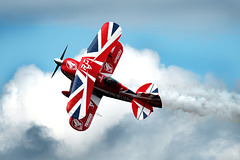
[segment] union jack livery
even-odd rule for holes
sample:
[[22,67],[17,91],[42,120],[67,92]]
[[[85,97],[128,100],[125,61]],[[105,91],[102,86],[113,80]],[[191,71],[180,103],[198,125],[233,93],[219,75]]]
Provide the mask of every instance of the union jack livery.
[[70,58],[62,60],[66,51],[67,47],[65,49],[60,59],[54,59],[57,65],[57,66],[53,73],[52,78],[60,65],[61,66],[61,70],[65,76],[66,76],[72,81],[71,86],[69,91],[61,91],[65,96],[70,98],[67,107],[67,111],[70,116],[69,122],[72,127],[73,128],[79,131],[83,131],[88,129],[93,119],[101,99],[104,96],[110,97],[129,102],[132,102],[132,108],[134,116],[139,120],[145,119],[147,117],[153,112],[153,106],[160,108],[162,107],[162,103],[159,94],[157,86],[151,83],[146,84],[139,88],[136,93],[132,91],[111,77],[120,59],[123,52],[123,45],[118,41],[122,33],[121,27],[117,24],[113,22],[108,22],[103,25],[83,56],[80,61],[80,62]]

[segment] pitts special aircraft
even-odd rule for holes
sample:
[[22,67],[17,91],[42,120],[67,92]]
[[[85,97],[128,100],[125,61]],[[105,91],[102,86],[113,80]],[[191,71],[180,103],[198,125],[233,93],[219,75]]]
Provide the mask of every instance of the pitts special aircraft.
[[79,131],[83,131],[88,129],[93,119],[101,99],[104,96],[110,97],[129,102],[132,102],[132,110],[135,117],[139,120],[145,119],[147,117],[153,112],[153,106],[155,107],[162,108],[162,103],[159,95],[158,88],[155,84],[148,83],[140,87],[135,93],[111,77],[120,59],[123,52],[123,45],[118,41],[122,33],[122,28],[117,24],[112,22],[108,22],[103,25],[83,56],[80,61],[69,58],[63,59],[65,53],[68,46],[65,49],[60,59],[54,59],[57,65],[55,70],[52,75],[53,77],[60,65],[63,74],[71,80],[70,91],[61,91],[65,96],[70,98],[67,105],[67,111],[71,117],[69,120],[71,127]]

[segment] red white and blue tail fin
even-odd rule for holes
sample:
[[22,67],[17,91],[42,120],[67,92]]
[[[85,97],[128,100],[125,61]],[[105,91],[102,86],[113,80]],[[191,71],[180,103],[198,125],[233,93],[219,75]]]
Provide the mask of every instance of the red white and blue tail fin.
[[150,83],[148,83],[144,85],[139,88],[136,92],[138,94],[142,93],[149,94],[149,93],[155,95],[159,95],[158,88],[156,84]]
[[141,120],[142,120],[148,117],[153,111],[153,107],[155,107],[162,108],[162,104],[157,85],[156,85],[152,83],[147,83],[139,88],[136,93],[137,93],[137,97],[132,99],[132,107],[133,113],[136,119]]

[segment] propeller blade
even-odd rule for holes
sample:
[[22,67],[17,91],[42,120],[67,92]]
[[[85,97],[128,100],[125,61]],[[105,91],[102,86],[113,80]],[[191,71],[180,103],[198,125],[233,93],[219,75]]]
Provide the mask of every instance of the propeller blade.
[[67,45],[60,59],[62,60],[68,47],[68,45]]
[[60,65],[57,65],[57,66],[54,71],[51,77],[52,78],[54,76]]
[[52,78],[55,74],[59,67],[60,66],[62,65],[63,61],[64,60],[62,60],[68,47],[68,45],[67,45],[60,59],[58,58],[54,59],[54,60],[57,65],[51,77]]

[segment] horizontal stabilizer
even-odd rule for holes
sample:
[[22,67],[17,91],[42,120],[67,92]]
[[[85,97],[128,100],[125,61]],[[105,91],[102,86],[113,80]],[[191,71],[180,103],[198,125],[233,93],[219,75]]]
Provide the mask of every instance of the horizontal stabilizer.
[[136,119],[141,120],[142,120],[148,117],[153,111],[153,107],[147,103],[141,100],[137,99],[133,99],[132,103],[132,107],[133,113]]

